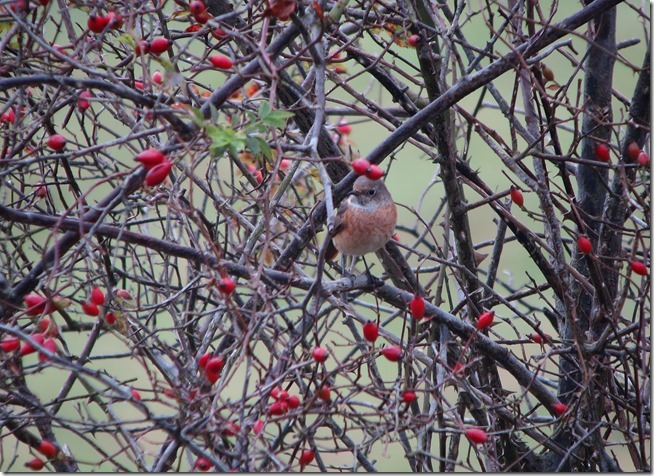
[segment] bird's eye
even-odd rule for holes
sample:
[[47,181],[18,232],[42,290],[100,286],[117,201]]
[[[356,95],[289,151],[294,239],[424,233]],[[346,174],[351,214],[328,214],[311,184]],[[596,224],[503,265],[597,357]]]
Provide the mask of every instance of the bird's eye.
[[368,191],[368,195],[370,196],[374,196],[376,192],[376,190],[375,189],[371,189]]

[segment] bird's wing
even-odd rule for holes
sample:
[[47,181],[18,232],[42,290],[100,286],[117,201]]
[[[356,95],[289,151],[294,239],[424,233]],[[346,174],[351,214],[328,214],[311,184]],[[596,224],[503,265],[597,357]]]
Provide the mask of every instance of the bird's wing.
[[346,199],[340,203],[334,222],[333,227],[329,231],[329,236],[333,237],[343,230],[345,228],[345,224],[343,218],[345,210],[349,206]]
[[345,210],[348,207],[347,198],[340,203],[334,222],[334,223],[332,228],[328,230],[328,240],[326,253],[324,258],[328,261],[332,261],[338,254],[338,251],[335,247],[332,238],[342,231],[346,227],[343,218]]

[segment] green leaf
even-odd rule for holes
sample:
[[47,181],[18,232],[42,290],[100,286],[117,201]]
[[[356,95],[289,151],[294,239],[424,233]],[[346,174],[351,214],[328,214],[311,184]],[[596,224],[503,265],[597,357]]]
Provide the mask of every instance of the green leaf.
[[206,126],[206,122],[202,113],[200,109],[198,108],[192,108],[194,107],[190,108],[190,109],[192,113],[192,120],[196,126],[200,127],[201,128],[205,128]]
[[266,141],[260,137],[250,136],[245,139],[248,149],[254,154],[262,154],[268,158],[272,158],[272,150]]
[[130,35],[128,34],[120,34],[116,39],[117,42],[131,47],[132,48],[136,47],[136,42],[134,38]]
[[272,159],[272,150],[271,148],[266,141],[260,138],[256,138],[256,139],[259,143],[260,148],[265,157],[269,159]]
[[263,120],[269,115],[272,110],[270,105],[268,102],[264,101],[265,102],[262,102],[259,108],[258,113],[259,119]]
[[247,137],[245,141],[246,141],[247,148],[255,155],[261,153],[260,147],[256,137]]
[[286,124],[286,119],[293,116],[293,114],[289,112],[280,110],[274,110],[269,113],[266,117],[262,119],[263,123],[269,126],[283,128]]
[[211,144],[209,148],[212,157],[217,158],[218,158],[222,157],[225,153],[227,149],[227,148],[223,146],[219,146],[215,144]]

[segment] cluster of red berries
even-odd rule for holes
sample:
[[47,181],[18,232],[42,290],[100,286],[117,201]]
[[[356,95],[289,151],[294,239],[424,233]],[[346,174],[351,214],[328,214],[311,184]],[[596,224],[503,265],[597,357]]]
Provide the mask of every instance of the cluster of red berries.
[[627,147],[627,151],[631,159],[635,161],[639,166],[644,167],[649,166],[650,160],[649,156],[646,152],[641,150],[636,141],[631,141]]
[[372,180],[377,180],[384,176],[384,172],[382,168],[375,164],[371,164],[368,160],[363,158],[360,158],[353,161],[351,165],[355,173],[359,175],[364,175],[368,178]]
[[[35,448],[39,453],[43,454],[46,458],[51,459],[55,458],[58,453],[57,447],[50,441],[45,439],[41,440]],[[25,463],[25,467],[37,471],[41,470],[44,466],[44,461],[39,458],[35,458]]]
[[298,408],[302,403],[298,395],[291,395],[285,390],[279,387],[275,387],[270,391],[270,396],[274,401],[268,406],[268,414],[275,416],[280,416],[285,414],[290,410]]
[[147,171],[144,182],[147,186],[153,187],[163,183],[168,176],[172,169],[172,162],[159,150],[154,148],[150,148],[138,154],[134,160],[141,163]]
[[198,361],[198,365],[200,369],[204,371],[204,374],[207,381],[212,384],[216,382],[219,378],[222,370],[225,364],[225,362],[223,358],[219,356],[213,356],[211,352],[207,352],[200,357]]
[[87,28],[94,33],[98,34],[103,32],[107,28],[117,30],[123,26],[124,22],[123,17],[119,13],[110,11],[106,15],[94,14],[89,15],[87,22]]
[[100,310],[99,306],[102,306],[105,302],[105,297],[104,293],[100,288],[94,287],[91,292],[89,300],[82,303],[82,309],[84,313],[90,316],[96,317],[100,314]]

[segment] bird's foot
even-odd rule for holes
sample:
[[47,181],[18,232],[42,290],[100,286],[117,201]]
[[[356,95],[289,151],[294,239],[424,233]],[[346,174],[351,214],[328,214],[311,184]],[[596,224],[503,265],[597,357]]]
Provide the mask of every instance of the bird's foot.
[[384,280],[380,278],[373,276],[367,268],[365,273],[369,283],[370,283],[370,286],[374,288],[378,288],[384,285]]

